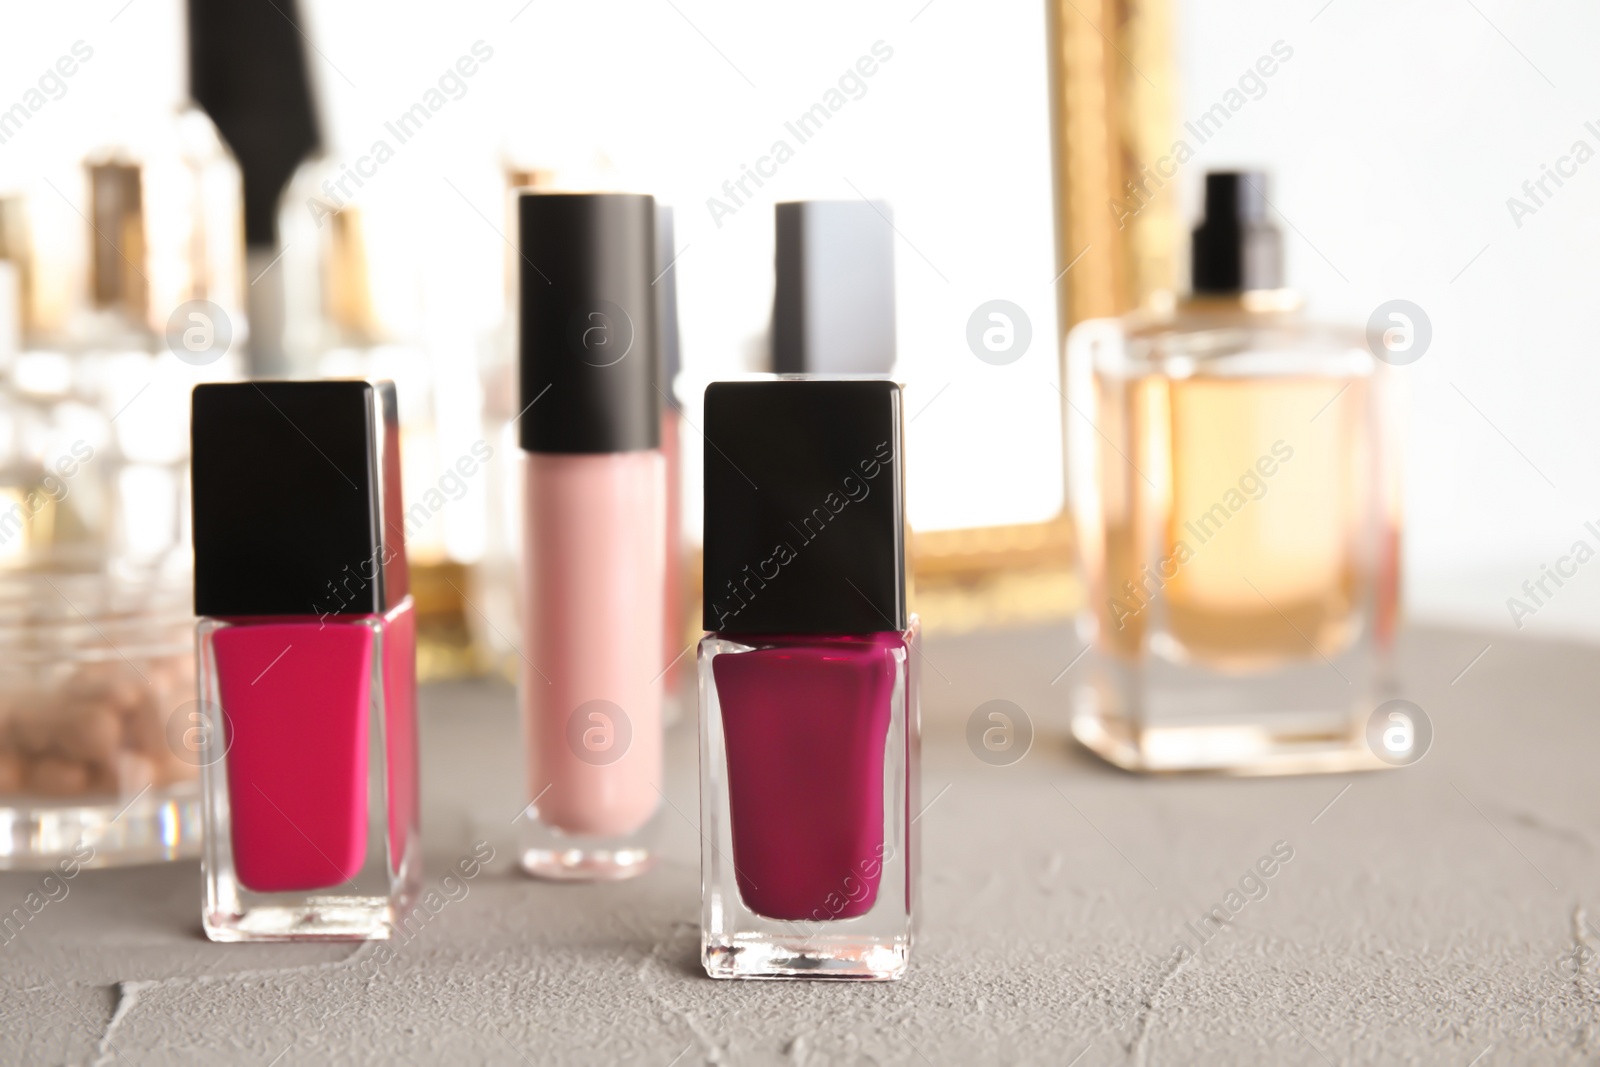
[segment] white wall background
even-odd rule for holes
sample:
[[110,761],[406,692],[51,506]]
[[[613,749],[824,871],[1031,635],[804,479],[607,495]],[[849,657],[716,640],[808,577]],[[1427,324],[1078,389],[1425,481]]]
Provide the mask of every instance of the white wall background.
[[[1294,47],[1294,57],[1189,165],[1182,191],[1188,215],[1197,210],[1198,176],[1208,165],[1265,164],[1273,173],[1285,230],[1290,281],[1308,292],[1314,312],[1363,322],[1378,303],[1404,297],[1426,309],[1435,330],[1431,350],[1403,372],[1411,394],[1405,557],[1410,615],[1513,629],[1506,601],[1582,539],[1600,549],[1585,521],[1600,523],[1600,365],[1595,323],[1600,289],[1600,157],[1584,166],[1518,228],[1505,202],[1582,139],[1600,154],[1600,9],[1576,1],[1529,6],[1504,0],[1279,0],[1190,0],[1184,5],[1180,39],[1184,116],[1204,110],[1278,39]],[[1600,634],[1600,559],[1586,565],[1522,625],[1523,634]]]
[[[480,38],[495,56],[381,173],[463,236],[440,253],[477,260],[502,253],[482,229],[504,217],[491,174],[501,157],[561,168],[599,186],[645,189],[677,205],[685,372],[678,389],[690,407],[705,380],[755,366],[771,302],[772,201],[862,195],[891,202],[897,229],[900,374],[910,383],[912,519],[922,528],[1043,519],[1061,506],[1042,4],[1030,0],[752,5],[725,0],[629,0],[584,5],[498,0],[478,4],[316,2],[309,10],[310,65],[327,101],[331,151],[356,155]],[[1432,318],[1433,348],[1404,373],[1411,395],[1406,545],[1407,593],[1411,615],[1511,629],[1506,600],[1582,538],[1600,547],[1583,522],[1600,519],[1600,385],[1593,294],[1600,290],[1600,157],[1587,164],[1518,228],[1505,202],[1582,139],[1600,153],[1600,70],[1600,10],[1574,0],[1532,7],[1496,0],[1186,0],[1180,16],[1181,116],[1203,112],[1279,39],[1295,54],[1184,170],[1172,189],[1191,218],[1206,166],[1257,165],[1271,169],[1286,231],[1289,276],[1318,314],[1362,321],[1383,300],[1407,298]],[[15,5],[0,41],[0,107],[13,103],[74,39],[90,40],[97,55],[0,155],[0,186],[42,153],[69,151],[109,115],[172,95],[172,58],[174,0],[98,0],[76,5]],[[752,200],[717,226],[704,202],[758,158],[878,40],[895,54]],[[965,323],[976,305],[998,297],[1019,303],[1032,318],[1033,348],[1008,368],[981,364],[965,346]],[[1600,560],[1592,561],[1524,624],[1523,633],[1600,635]]]

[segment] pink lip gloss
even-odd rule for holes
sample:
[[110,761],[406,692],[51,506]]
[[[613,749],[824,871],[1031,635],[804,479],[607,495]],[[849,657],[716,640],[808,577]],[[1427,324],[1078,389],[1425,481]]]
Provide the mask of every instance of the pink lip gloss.
[[194,391],[192,479],[200,709],[203,717],[204,929],[216,941],[385,938],[420,886],[414,623],[405,556],[394,385],[353,381],[206,383]]
[[786,379],[711,384],[705,398],[706,461],[704,626],[711,633],[700,643],[702,851],[702,962],[711,977],[895,979],[905,974],[912,941],[916,854],[910,815],[918,787],[917,619],[906,608],[900,387],[885,380]]
[[520,253],[521,445],[524,451],[523,660],[520,691],[528,759],[528,811],[520,864],[531,875],[552,879],[609,880],[639,875],[652,864],[651,840],[661,800],[667,486],[661,446],[657,316],[655,204],[643,195],[524,193],[519,200]]

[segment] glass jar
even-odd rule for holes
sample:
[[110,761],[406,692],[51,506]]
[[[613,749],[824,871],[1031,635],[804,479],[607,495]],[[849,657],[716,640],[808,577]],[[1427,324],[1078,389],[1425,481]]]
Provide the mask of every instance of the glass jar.
[[0,578],[0,869],[43,869],[70,855],[86,867],[158,861],[197,855],[201,844],[197,784],[204,724],[195,700],[193,625],[186,587],[153,581],[109,578],[102,574],[29,574]]

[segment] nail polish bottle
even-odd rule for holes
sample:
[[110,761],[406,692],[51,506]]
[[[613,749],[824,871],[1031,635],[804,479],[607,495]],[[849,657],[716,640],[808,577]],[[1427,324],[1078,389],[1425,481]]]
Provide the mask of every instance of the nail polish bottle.
[[705,565],[704,627],[711,632],[699,645],[701,719],[702,963],[712,978],[894,979],[904,975],[911,947],[917,854],[912,822],[918,793],[918,622],[906,608],[901,389],[889,380],[781,380],[713,383],[705,397]]
[[392,382],[342,381],[212,383],[195,387],[192,404],[192,482],[204,837],[204,931],[216,942],[386,938],[420,884],[414,612],[408,589],[395,394]]
[[1250,775],[1345,771],[1385,766],[1366,744],[1366,721],[1383,698],[1378,693],[1395,625],[1398,583],[1399,479],[1394,370],[1355,328],[1304,316],[1298,294],[1284,288],[1282,236],[1271,217],[1266,174],[1216,171],[1206,176],[1203,218],[1193,233],[1192,294],[1115,320],[1086,320],[1068,335],[1066,368],[1069,492],[1089,597],[1080,625],[1096,654],[1073,675],[1073,733],[1085,746],[1133,772],[1210,771]]
[[651,844],[661,802],[667,485],[661,445],[657,315],[655,206],[652,197],[632,194],[533,193],[519,197],[521,445],[524,452],[522,594],[524,640],[520,689],[528,762],[529,797],[520,864],[531,875],[552,879],[613,880],[638,875],[653,863]]

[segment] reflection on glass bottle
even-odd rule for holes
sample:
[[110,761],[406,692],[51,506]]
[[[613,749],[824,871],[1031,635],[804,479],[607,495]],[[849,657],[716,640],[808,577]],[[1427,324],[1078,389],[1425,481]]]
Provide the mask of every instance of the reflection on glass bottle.
[[1099,669],[1075,697],[1074,733],[1112,762],[1137,770],[1219,769],[1243,773],[1288,773],[1372,765],[1358,722],[1370,708],[1375,669],[1392,633],[1397,581],[1398,508],[1388,369],[1365,349],[1359,331],[1305,321],[1295,295],[1282,290],[1280,236],[1267,220],[1263,175],[1209,174],[1205,218],[1194,234],[1194,295],[1174,306],[1080,325],[1068,339],[1070,489],[1090,594],[1087,624],[1094,637]]
[[98,308],[121,307],[136,320],[143,317],[146,299],[146,278],[136,265],[145,259],[141,168],[131,162],[90,162],[87,167],[91,202],[90,210],[94,231],[90,286],[94,306]]

